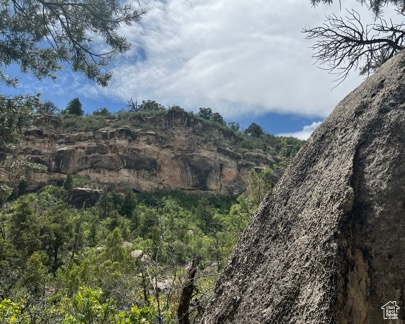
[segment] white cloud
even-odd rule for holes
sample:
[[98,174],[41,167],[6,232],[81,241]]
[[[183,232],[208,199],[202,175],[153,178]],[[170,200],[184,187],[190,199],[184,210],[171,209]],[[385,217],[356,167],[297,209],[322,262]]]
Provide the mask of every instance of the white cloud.
[[[103,96],[126,101],[131,98],[140,100],[153,99],[165,105],[177,104],[185,108],[195,110],[199,107],[210,107],[231,119],[248,115],[259,115],[269,112],[287,113],[325,117],[344,96],[362,81],[354,74],[332,92],[334,77],[314,66],[309,41],[305,40],[301,31],[304,26],[321,24],[325,15],[332,9],[324,4],[312,9],[309,0],[145,0],[142,4],[148,11],[141,23],[121,28],[121,32],[134,44],[133,48],[116,62],[113,70],[115,77],[108,88],[101,88],[95,85],[79,86],[76,90],[88,97]],[[339,12],[339,4],[337,0],[332,10]],[[357,1],[351,0],[352,5],[359,7]]]
[[310,125],[308,125],[304,126],[302,130],[297,132],[291,133],[287,133],[277,134],[277,136],[293,137],[297,138],[301,140],[307,140],[313,132],[322,122],[314,122]]

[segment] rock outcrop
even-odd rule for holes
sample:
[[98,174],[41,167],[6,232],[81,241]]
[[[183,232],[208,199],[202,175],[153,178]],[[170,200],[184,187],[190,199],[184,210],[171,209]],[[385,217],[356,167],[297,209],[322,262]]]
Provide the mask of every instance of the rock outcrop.
[[405,76],[405,52],[403,51],[381,67],[379,71],[346,97],[315,132],[297,155],[270,195],[264,200],[237,244],[216,287],[214,296],[205,314],[204,323],[357,323],[384,323],[382,306],[394,301],[399,309],[398,319],[394,323],[405,323]]
[[78,188],[73,188],[65,192],[63,197],[66,202],[77,208],[85,208],[93,206],[96,204],[101,195],[101,190],[95,190],[88,188],[84,188],[76,187]]
[[[236,140],[232,132],[201,121],[182,111],[169,111],[167,114],[151,118],[139,116],[128,121],[128,125],[104,128],[93,132],[66,132],[57,120],[44,118],[35,121],[52,127],[34,127],[25,131],[23,141],[13,150],[0,152],[0,171],[10,165],[16,160],[26,160],[43,165],[47,171],[28,174],[28,190],[32,190],[56,179],[64,179],[68,173],[89,177],[95,183],[108,186],[113,189],[122,190],[128,186],[140,192],[162,190],[203,191],[218,194],[239,194],[245,190],[248,171],[252,168],[267,168],[281,160],[259,150],[250,151],[231,144]],[[153,125],[152,129],[141,129],[145,124]],[[0,181],[7,176],[8,172],[0,173]],[[273,181],[277,180],[279,176],[276,171]]]

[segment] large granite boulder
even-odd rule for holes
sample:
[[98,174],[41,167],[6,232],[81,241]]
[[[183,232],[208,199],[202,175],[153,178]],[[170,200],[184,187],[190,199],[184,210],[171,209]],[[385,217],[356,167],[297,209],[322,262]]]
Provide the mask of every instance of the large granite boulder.
[[240,239],[219,282],[204,318],[204,323],[384,323],[383,313],[389,307],[394,307],[399,319],[394,323],[405,323],[405,75],[405,54],[403,50],[342,101],[327,120],[318,128],[298,154],[271,194],[263,202]]

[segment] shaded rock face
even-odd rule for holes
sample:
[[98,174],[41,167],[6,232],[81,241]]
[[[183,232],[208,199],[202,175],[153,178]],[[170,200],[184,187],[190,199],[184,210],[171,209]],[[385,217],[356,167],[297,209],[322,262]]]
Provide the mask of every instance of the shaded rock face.
[[405,52],[403,51],[383,66],[378,72],[345,98],[336,108],[329,118],[318,128],[298,154],[271,194],[263,202],[240,239],[217,285],[214,296],[205,314],[205,323],[383,323],[383,311],[381,307],[390,301],[395,301],[400,308],[397,323],[405,323],[405,85]]
[[[28,190],[32,190],[54,179],[64,179],[68,173],[91,177],[93,181],[117,190],[122,190],[128,186],[139,192],[162,190],[202,191],[220,194],[239,194],[245,190],[248,172],[252,168],[267,168],[280,161],[277,157],[273,157],[258,150],[252,152],[231,145],[233,133],[219,128],[204,124],[184,112],[174,111],[147,122],[156,126],[154,131],[145,131],[129,126],[122,126],[118,128],[106,128],[93,132],[65,133],[61,130],[51,130],[38,127],[26,130],[24,139],[18,147],[10,153],[0,152],[0,170],[17,159],[24,159],[44,165],[48,172],[42,173],[31,173],[28,179]],[[147,117],[138,117],[142,120],[130,120],[136,125],[142,125]],[[276,181],[279,176],[276,171],[272,180]],[[0,171],[0,181],[4,179]]]
[[101,190],[95,190],[88,188],[72,188],[65,193],[63,198],[67,202],[77,208],[85,208],[90,207],[95,205],[99,198],[101,194]]

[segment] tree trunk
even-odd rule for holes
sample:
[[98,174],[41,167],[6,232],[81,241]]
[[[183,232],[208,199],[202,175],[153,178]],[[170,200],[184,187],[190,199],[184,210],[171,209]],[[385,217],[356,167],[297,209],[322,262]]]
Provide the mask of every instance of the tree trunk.
[[183,287],[182,293],[181,295],[177,313],[178,317],[179,324],[190,324],[189,313],[189,309],[190,303],[195,286],[194,283],[196,279],[196,275],[198,270],[198,264],[200,260],[200,256],[193,259],[192,264],[188,272],[187,279]]

